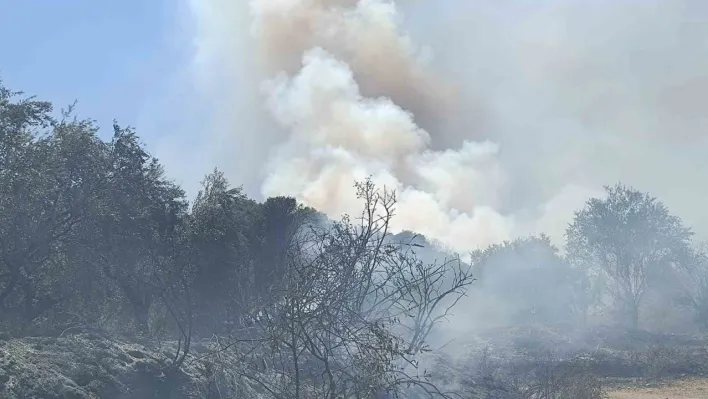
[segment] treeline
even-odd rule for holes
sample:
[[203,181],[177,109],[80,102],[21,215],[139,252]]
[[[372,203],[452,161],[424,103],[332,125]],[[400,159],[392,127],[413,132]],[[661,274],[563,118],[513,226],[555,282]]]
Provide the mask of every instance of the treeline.
[[222,324],[248,308],[249,299],[268,294],[269,290],[283,275],[282,258],[297,228],[318,215],[313,210],[299,206],[293,198],[278,197],[259,203],[247,198],[238,187],[232,187],[221,172],[216,170],[205,178],[202,189],[192,204],[188,203],[183,190],[165,177],[162,166],[146,150],[133,130],[115,125],[112,139],[107,142],[100,140],[93,122],[72,118],[68,111],[59,119],[52,118],[52,104],[23,96],[0,86],[0,322],[6,331],[19,334],[67,328],[76,325],[105,325],[146,335],[154,326],[157,308],[165,306],[166,289],[187,284],[194,304],[193,314],[204,333],[218,331]]
[[704,330],[708,327],[708,260],[704,245],[693,242],[693,232],[677,217],[671,214],[665,205],[652,196],[621,184],[606,187],[606,197],[589,199],[583,209],[577,211],[566,231],[563,254],[545,235],[518,239],[473,252],[472,260],[479,283],[471,291],[489,323],[564,325],[576,328],[596,324],[613,325],[635,329],[643,325],[666,332],[672,329],[676,332],[691,332],[691,326]]
[[100,140],[94,122],[73,118],[69,111],[54,119],[51,104],[0,88],[0,331],[6,336],[64,336],[77,333],[105,334],[171,343],[161,376],[177,376],[195,341],[219,337],[211,343],[209,372],[220,398],[229,385],[233,396],[242,397],[245,384],[255,384],[258,392],[277,397],[366,397],[395,391],[401,387],[419,386],[425,392],[436,388],[415,375],[412,358],[426,349],[426,337],[473,280],[468,267],[454,259],[445,263],[423,263],[416,258],[413,244],[392,241],[388,228],[395,206],[394,193],[378,190],[369,180],[356,184],[363,213],[334,222],[291,198],[275,197],[260,203],[248,198],[238,187],[231,186],[218,169],[204,178],[202,189],[190,205],[182,189],[166,178],[162,167],[146,150],[133,130],[115,125],[111,141]]

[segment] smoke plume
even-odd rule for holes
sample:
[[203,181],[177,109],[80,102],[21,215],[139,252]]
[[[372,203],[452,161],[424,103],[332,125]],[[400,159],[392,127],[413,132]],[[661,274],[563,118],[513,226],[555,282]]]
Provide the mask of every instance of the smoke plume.
[[332,216],[360,211],[352,183],[371,175],[376,183],[398,192],[396,229],[417,231],[460,252],[520,235],[544,231],[559,242],[573,212],[590,196],[599,194],[602,185],[623,181],[658,196],[699,231],[708,223],[700,198],[708,188],[695,182],[708,170],[707,120],[699,106],[708,100],[708,26],[703,1],[595,2],[550,0],[541,2],[340,0],[253,0],[247,3],[222,0],[193,0],[190,5],[197,24],[197,70],[206,94],[214,99],[219,148],[212,154],[233,179],[264,196],[290,195]]

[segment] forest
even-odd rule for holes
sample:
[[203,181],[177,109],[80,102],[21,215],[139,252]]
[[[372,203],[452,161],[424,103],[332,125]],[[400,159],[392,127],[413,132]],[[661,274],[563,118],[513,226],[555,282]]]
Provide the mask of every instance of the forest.
[[[414,232],[392,232],[397,194],[366,180],[355,183],[362,211],[335,221],[287,196],[254,201],[217,169],[203,179],[201,191],[191,201],[141,142],[136,130],[115,123],[111,140],[102,140],[95,121],[77,119],[70,109],[58,112],[51,103],[8,89],[0,83],[0,391],[6,397],[365,398],[411,397],[600,398],[604,377],[657,377],[668,373],[699,374],[704,354],[677,352],[694,344],[661,344],[661,339],[696,336],[708,330],[708,253],[689,227],[658,199],[623,182],[606,186],[606,197],[589,199],[569,223],[562,249],[542,234],[514,240],[456,255]],[[523,337],[496,345],[479,337],[500,339],[515,330]],[[646,348],[627,348],[627,340],[647,342]],[[603,358],[594,339],[603,335]],[[61,368],[61,378],[47,370]]]

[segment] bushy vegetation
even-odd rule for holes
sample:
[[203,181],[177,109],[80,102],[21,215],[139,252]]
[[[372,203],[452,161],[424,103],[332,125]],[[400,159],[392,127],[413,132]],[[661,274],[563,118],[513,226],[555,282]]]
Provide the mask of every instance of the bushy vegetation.
[[[696,328],[708,327],[708,265],[705,253],[691,243],[692,232],[654,197],[620,184],[607,188],[607,198],[590,200],[569,225],[564,254],[545,236],[520,238],[471,253],[471,263],[432,249],[426,239],[409,232],[393,235],[389,231],[396,204],[395,193],[380,190],[367,180],[356,184],[363,212],[335,222],[291,198],[275,197],[260,203],[249,198],[218,170],[205,177],[202,189],[191,204],[180,187],[167,178],[159,161],[150,155],[132,129],[115,125],[111,141],[100,140],[94,122],[75,119],[70,110],[55,118],[51,104],[0,87],[0,333],[16,348],[23,337],[62,337],[87,333],[156,345],[152,364],[164,378],[199,372],[210,385],[199,393],[205,397],[238,397],[239,384],[247,383],[264,398],[359,398],[404,395],[450,396],[449,385],[420,366],[430,336],[463,297],[466,305],[456,313],[489,311],[501,325],[587,326],[593,323],[619,323],[634,331],[642,326],[642,310],[648,296],[659,291],[674,309],[692,312]],[[588,362],[539,358],[521,379],[506,373],[519,398],[595,398],[602,393]],[[498,378],[488,358],[479,365],[482,380]],[[665,369],[646,359],[647,374],[661,374]]]

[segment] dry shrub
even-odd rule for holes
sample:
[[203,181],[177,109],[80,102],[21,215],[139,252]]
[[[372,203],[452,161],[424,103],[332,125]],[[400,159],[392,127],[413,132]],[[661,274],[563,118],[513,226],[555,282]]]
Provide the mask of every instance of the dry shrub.
[[525,375],[514,377],[516,390],[520,399],[600,399],[605,398],[601,382],[591,371],[587,360],[582,358],[574,358],[567,360],[560,360],[549,352],[531,361],[526,369]]
[[643,351],[634,356],[639,363],[639,368],[641,371],[642,377],[651,380],[656,380],[671,377],[681,377],[687,375],[699,375],[703,373],[705,366],[706,354],[694,354],[689,348],[659,344],[653,344]]

